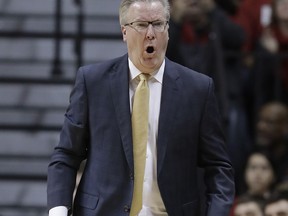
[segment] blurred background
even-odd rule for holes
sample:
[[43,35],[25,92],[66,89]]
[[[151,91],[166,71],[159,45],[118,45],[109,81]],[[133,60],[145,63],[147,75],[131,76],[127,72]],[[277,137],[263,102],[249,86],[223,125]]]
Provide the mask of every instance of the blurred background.
[[0,0],[0,216],[34,216],[47,215],[46,206],[46,175],[49,158],[54,147],[58,141],[59,133],[63,120],[65,109],[69,101],[69,96],[76,72],[79,65],[87,64],[122,55],[126,52],[125,44],[121,40],[120,28],[118,20],[118,14],[119,0],[61,0]]
[[[118,18],[118,8],[121,0],[0,0],[0,216],[38,216],[47,215],[46,202],[46,188],[47,168],[53,148],[57,145],[66,107],[69,102],[69,95],[73,86],[76,72],[79,66],[114,58],[126,53],[126,45],[122,40]],[[168,58],[214,78],[216,95],[223,120],[223,126],[227,139],[227,149],[235,171],[236,193],[235,202],[230,216],[236,216],[237,204],[248,200],[266,202],[277,189],[284,188],[288,192],[288,14],[288,0],[169,0],[171,7],[171,19],[169,23],[169,40],[167,52]]]

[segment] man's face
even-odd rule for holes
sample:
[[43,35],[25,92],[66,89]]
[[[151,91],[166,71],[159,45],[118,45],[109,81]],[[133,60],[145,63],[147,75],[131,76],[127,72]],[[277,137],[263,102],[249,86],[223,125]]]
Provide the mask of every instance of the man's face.
[[[141,72],[146,73],[151,73],[159,69],[164,60],[168,42],[169,37],[168,34],[168,24],[162,32],[156,31],[154,27],[150,23],[146,31],[137,31],[133,26],[127,25],[126,26],[122,25],[121,28],[123,36],[123,40],[127,43],[128,53],[129,57],[133,63]],[[148,22],[157,21],[167,21],[165,12],[164,7],[160,2],[134,2],[130,7],[127,12],[126,17],[126,23],[131,23],[137,21],[150,21]]]
[[263,216],[263,214],[260,208],[256,203],[251,201],[252,202],[243,203],[239,204],[235,207],[234,214],[236,216]]
[[273,203],[270,204],[265,207],[265,216],[288,216],[288,201],[286,200],[280,200],[280,201]]
[[256,141],[258,145],[263,146],[269,146],[282,139],[285,133],[285,125],[283,119],[283,113],[282,109],[277,106],[273,105],[268,105],[261,109],[259,115],[259,119],[257,123],[257,139]]

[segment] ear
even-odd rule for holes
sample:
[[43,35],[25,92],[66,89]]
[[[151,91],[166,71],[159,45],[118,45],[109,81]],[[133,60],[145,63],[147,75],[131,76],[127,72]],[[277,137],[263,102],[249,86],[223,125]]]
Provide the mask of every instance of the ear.
[[123,26],[121,26],[121,30],[123,38],[123,41],[126,42],[127,38],[126,39],[126,34],[127,32],[125,27]]
[[169,28],[169,24],[168,22],[167,27],[168,38],[168,42],[170,38],[169,34],[169,30],[168,32]]

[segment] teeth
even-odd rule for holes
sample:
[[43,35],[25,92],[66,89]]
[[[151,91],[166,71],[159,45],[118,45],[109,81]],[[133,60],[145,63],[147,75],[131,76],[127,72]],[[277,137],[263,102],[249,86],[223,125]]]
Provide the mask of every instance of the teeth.
[[148,47],[147,50],[148,53],[153,53],[154,52],[154,48],[152,47]]

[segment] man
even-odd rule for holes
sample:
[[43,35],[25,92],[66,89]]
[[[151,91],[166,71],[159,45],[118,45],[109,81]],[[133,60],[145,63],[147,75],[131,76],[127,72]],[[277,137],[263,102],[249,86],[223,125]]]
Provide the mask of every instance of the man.
[[262,210],[261,203],[255,198],[248,196],[243,196],[238,199],[236,205],[234,209],[234,216],[263,216],[263,212]]
[[274,101],[275,102],[271,102],[267,103],[260,108],[259,112],[259,116],[256,127],[256,144],[260,147],[266,147],[276,145],[284,145],[286,136],[288,135],[288,109],[286,105],[280,102]]
[[[82,160],[86,159],[86,165],[76,193],[73,209],[74,216],[171,216],[198,216],[199,200],[199,191],[197,183],[197,166],[203,167],[206,171],[205,178],[207,189],[207,216],[224,216],[228,214],[234,195],[233,172],[226,151],[220,126],[220,121],[213,92],[213,84],[211,79],[174,63],[165,57],[168,40],[169,5],[167,0],[123,0],[120,7],[120,21],[123,38],[127,44],[128,54],[106,62],[80,68],[77,74],[75,87],[70,96],[70,105],[67,110],[59,144],[54,151],[48,171],[48,207],[51,215],[64,216],[72,206],[72,198],[77,170]],[[135,112],[139,89],[143,90],[147,98],[147,83],[149,87],[149,113],[146,120],[144,114]],[[140,139],[136,133],[142,128],[142,136],[146,135],[144,163],[139,163],[138,144],[134,139]],[[148,123],[139,128],[133,116],[137,114]],[[140,167],[144,164],[145,173],[141,173]],[[144,128],[149,131],[145,135]],[[139,188],[139,181],[143,183]]]
[[283,194],[279,193],[281,194],[275,195],[266,203],[264,208],[265,216],[288,216],[288,199],[287,195]]
[[266,152],[271,157],[272,161],[275,165],[276,183],[283,181],[288,179],[288,142],[287,138],[288,132],[288,109],[286,105],[282,103],[278,102],[269,102],[261,107],[259,111],[259,115],[258,120],[256,126],[256,136],[255,141],[256,145],[256,149],[262,151]]

